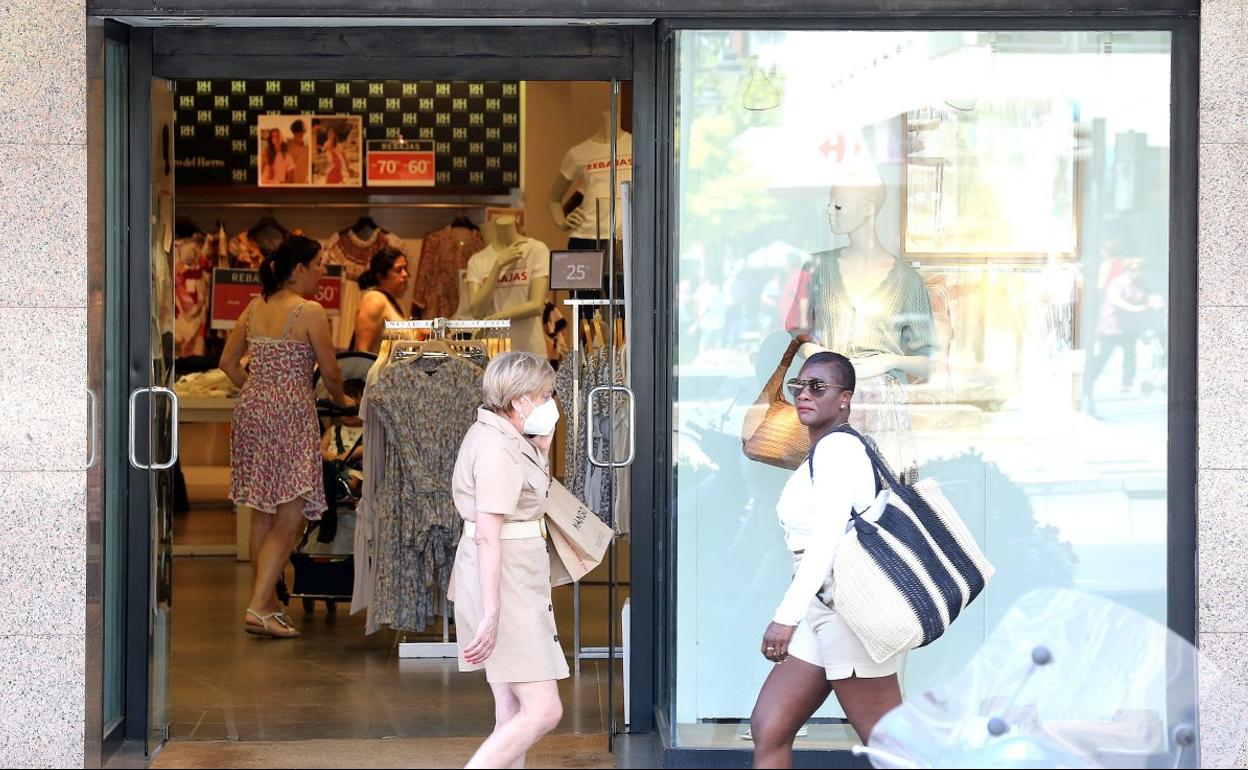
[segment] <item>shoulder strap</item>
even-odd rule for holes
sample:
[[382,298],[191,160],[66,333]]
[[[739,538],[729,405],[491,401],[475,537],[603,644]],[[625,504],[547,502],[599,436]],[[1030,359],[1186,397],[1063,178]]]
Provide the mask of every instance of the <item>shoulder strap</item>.
[[246,339],[250,339],[250,326],[258,303],[263,301],[258,297],[253,299],[244,312],[246,316],[246,320],[244,324],[244,336]]
[[294,308],[289,316],[282,335],[283,339],[289,339],[291,333],[296,322],[300,312],[306,303],[306,300],[301,300],[301,302]]
[[[832,433],[846,433],[859,439],[873,466],[876,495],[882,490],[885,481],[891,489],[896,490],[898,484],[881,460],[871,443],[847,423],[835,429]],[[808,456],[807,463],[812,483],[814,478],[813,459],[818,442],[815,443]]]

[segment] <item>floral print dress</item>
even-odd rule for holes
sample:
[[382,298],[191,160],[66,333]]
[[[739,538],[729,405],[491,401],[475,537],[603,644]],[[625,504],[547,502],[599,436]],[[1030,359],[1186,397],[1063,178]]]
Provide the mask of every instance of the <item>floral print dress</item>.
[[[316,360],[311,343],[289,339],[291,330],[305,303],[301,303],[291,313],[281,338],[247,336],[250,353],[250,372],[235,409],[231,439],[232,501],[266,513],[275,513],[278,505],[299,498],[304,499],[304,517],[318,520],[326,507],[320,453],[320,441],[312,378]],[[255,302],[247,311],[248,332]]]

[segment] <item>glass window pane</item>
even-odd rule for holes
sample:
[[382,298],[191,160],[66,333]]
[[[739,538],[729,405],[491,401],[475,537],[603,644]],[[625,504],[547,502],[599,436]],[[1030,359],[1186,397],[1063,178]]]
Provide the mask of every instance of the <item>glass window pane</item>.
[[[677,54],[678,304],[676,699],[673,718],[682,745],[736,746],[770,665],[759,653],[759,641],[792,577],[793,564],[775,508],[791,471],[747,459],[742,451],[742,426],[794,334],[851,357],[859,375],[850,422],[872,436],[893,468],[938,480],[999,570],[991,586],[938,643],[908,655],[902,666],[904,688],[912,695],[955,675],[1014,600],[1033,587],[1058,585],[1099,593],[1165,621],[1168,284],[1169,269],[1170,35],[1164,32],[1022,31],[857,32],[855,31],[682,31]],[[843,714],[833,699],[819,713],[804,747],[839,747],[854,738],[831,721]]]

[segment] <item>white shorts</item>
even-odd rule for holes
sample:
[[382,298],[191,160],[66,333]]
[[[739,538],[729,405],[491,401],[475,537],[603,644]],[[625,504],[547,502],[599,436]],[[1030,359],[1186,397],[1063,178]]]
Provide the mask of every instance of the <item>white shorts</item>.
[[[898,674],[898,656],[893,656],[879,663],[874,662],[864,646],[847,624],[837,613],[822,602],[816,595],[812,600],[803,619],[795,629],[788,648],[789,655],[816,666],[824,668],[827,680],[838,680],[856,676],[862,678],[877,678]],[[819,594],[830,593],[831,580],[829,576]],[[795,567],[800,562],[801,554],[794,554]]]

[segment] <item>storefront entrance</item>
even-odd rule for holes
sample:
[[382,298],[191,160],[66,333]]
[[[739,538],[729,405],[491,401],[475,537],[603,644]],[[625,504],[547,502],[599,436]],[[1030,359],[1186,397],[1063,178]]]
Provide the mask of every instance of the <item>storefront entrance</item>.
[[[632,135],[632,183],[618,203],[619,244],[606,226],[602,284],[577,290],[578,262],[563,262],[570,288],[555,294],[573,343],[626,352],[624,390],[598,391],[602,411],[591,415],[585,386],[620,382],[613,376],[573,380],[572,411],[606,441],[597,462],[614,463],[604,506],[622,534],[612,563],[581,590],[582,638],[574,638],[575,598],[560,597],[564,648],[591,648],[566,696],[570,715],[597,692],[601,704],[576,711],[569,728],[587,733],[657,732],[672,764],[738,762],[750,746],[749,713],[770,667],[756,643],[792,575],[792,554],[775,512],[793,463],[747,447],[751,414],[783,399],[784,353],[798,334],[858,359],[855,416],[898,470],[934,477],[950,494],[999,574],[950,633],[899,666],[908,697],[952,678],[1017,598],[1036,587],[1059,585],[1109,597],[1194,637],[1196,434],[1196,18],[1186,11],[1117,12],[1098,2],[1009,14],[951,2],[952,9],[868,2],[777,20],[738,6],[739,18],[716,17],[692,2],[685,17],[557,26],[306,28],[283,20],[189,21],[190,28],[118,26],[111,31],[111,106],[110,191],[122,197],[113,253],[128,267],[109,296],[109,467],[119,518],[109,518],[105,662],[105,724],[154,748],[168,738],[245,737],[202,707],[188,736],[178,729],[182,681],[196,699],[206,682],[265,691],[247,669],[221,678],[211,651],[243,646],[235,608],[216,599],[244,593],[250,571],[237,530],[243,520],[223,501],[225,441],[212,410],[181,394],[180,423],[170,393],[181,373],[176,312],[178,227],[230,266],[265,226],[349,245],[386,231],[411,244],[462,216],[478,226],[522,211],[527,234],[550,245],[586,246],[549,224],[577,207],[563,160],[613,110]],[[365,634],[339,593],[295,590],[291,612],[309,637],[277,650],[289,658],[278,697],[314,678],[319,699],[391,699],[364,736],[477,733],[451,704],[463,688],[449,663],[398,657],[404,643],[443,644],[441,623],[410,639]],[[423,98],[432,98],[434,148],[465,119],[469,148],[429,193],[372,184],[296,188],[282,148],[297,119],[331,118],[348,147],[377,138],[421,142]],[[507,150],[472,152],[472,99],[497,99],[507,112],[509,82],[520,99],[517,182],[473,189],[512,163]],[[806,762],[848,762],[856,736],[830,700],[797,738]],[[176,147],[203,139],[240,144],[238,165],[205,149],[179,155]],[[137,388],[136,423],[126,439],[127,400]],[[356,721],[340,718],[322,730],[354,735]],[[209,307],[202,346],[210,359],[214,325]],[[592,442],[577,424],[562,449]],[[367,684],[379,672],[397,692],[389,696]],[[299,657],[299,644],[323,658],[315,670]],[[260,154],[261,124],[278,134]],[[176,511],[179,471],[189,511]],[[234,114],[257,134],[234,135]],[[621,168],[620,147],[598,167]],[[220,182],[184,183],[226,171]],[[196,661],[180,667],[182,644]]]
[[[636,67],[653,68],[652,27],[592,27],[348,29],[334,35],[306,28],[148,28],[109,23],[107,66],[111,292],[108,298],[109,419],[124,429],[109,433],[109,495],[105,669],[124,673],[103,683],[107,738],[141,740],[152,754],[168,741],[469,738],[489,733],[493,718],[488,688],[457,673],[443,584],[407,585],[388,604],[429,608],[397,616],[356,602],[358,468],[326,462],[348,490],[335,505],[336,533],[323,524],[300,541],[279,590],[302,639],[262,641],[243,634],[241,620],[252,586],[251,511],[230,503],[229,428],[236,392],[215,368],[226,333],[254,293],[258,262],[289,232],[318,239],[334,269],[320,295],[340,351],[355,348],[361,274],[384,246],[404,255],[411,278],[392,298],[401,315],[430,322],[378,330],[386,337],[462,339],[486,352],[531,348],[559,365],[564,418],[552,456],[553,472],[619,533],[606,561],[576,586],[556,589],[554,612],[574,676],[563,685],[565,741],[585,739],[572,750],[605,753],[617,733],[652,730],[654,522],[631,512],[650,509],[653,456],[639,430],[655,410],[628,385],[653,373],[653,298],[653,232],[654,100],[652,75],[638,81]],[[551,290],[545,307],[502,323],[483,323],[473,303],[475,255],[522,243],[527,263],[499,281],[491,312],[505,316],[543,277]],[[344,456],[342,419],[322,414],[326,459]],[[373,360],[347,354],[341,360],[346,378],[362,380]],[[429,403],[426,418],[436,424],[447,412]],[[457,440],[442,448],[453,463]]]

